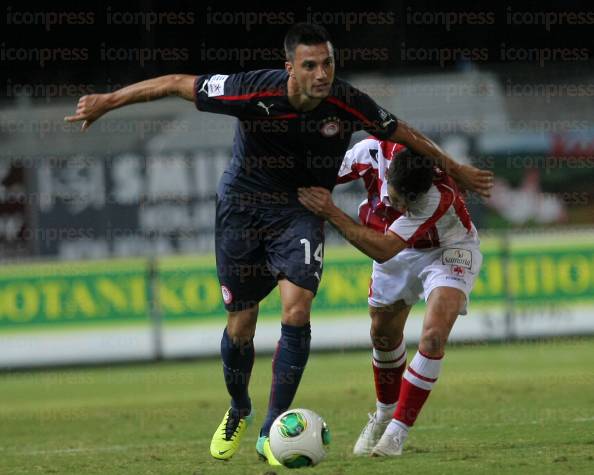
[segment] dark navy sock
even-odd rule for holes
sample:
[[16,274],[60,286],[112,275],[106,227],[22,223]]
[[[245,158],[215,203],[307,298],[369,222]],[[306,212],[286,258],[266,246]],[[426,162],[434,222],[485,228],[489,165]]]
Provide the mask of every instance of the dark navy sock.
[[309,356],[311,335],[310,323],[300,327],[281,324],[281,337],[278,342],[275,354],[273,358],[273,376],[270,396],[267,416],[259,435],[269,435],[271,425],[277,416],[288,409],[292,402],[298,387]]
[[221,341],[221,355],[223,363],[223,369],[227,390],[231,397],[231,406],[236,416],[243,417],[247,415],[251,412],[251,401],[248,394],[248,385],[254,361],[255,354],[253,340],[247,343],[241,344],[233,343],[225,328]]

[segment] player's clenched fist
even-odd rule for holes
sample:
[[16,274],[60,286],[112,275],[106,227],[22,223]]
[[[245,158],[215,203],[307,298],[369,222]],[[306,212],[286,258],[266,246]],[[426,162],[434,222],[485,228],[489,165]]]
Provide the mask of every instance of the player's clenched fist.
[[107,102],[109,94],[92,94],[81,97],[78,102],[75,114],[70,116],[67,116],[63,119],[68,122],[74,122],[83,121],[81,129],[83,131],[87,129],[91,124],[109,110]]

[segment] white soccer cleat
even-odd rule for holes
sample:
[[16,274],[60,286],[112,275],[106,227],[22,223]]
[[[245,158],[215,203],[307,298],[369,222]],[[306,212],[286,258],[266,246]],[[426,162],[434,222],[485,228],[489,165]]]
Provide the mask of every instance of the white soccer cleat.
[[375,457],[386,456],[397,456],[402,455],[404,443],[409,433],[403,429],[399,428],[394,431],[385,431],[371,452],[371,455]]
[[386,422],[377,420],[376,413],[372,414],[368,414],[369,420],[365,427],[363,429],[354,447],[353,452],[355,456],[368,456],[376,445],[390,422],[390,418]]

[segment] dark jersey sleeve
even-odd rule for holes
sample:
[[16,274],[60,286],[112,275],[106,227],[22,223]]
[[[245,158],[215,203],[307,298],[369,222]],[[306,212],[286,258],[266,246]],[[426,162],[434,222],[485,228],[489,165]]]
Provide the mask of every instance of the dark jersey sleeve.
[[345,98],[346,99],[357,128],[362,128],[374,136],[382,140],[388,140],[395,131],[398,125],[398,120],[393,114],[379,106],[373,99],[366,94],[352,86],[348,85],[346,89],[348,92]]
[[194,85],[196,107],[202,111],[217,113],[240,117],[253,96],[269,88],[271,72],[267,71],[250,71],[227,75],[221,74],[202,75],[197,78]]

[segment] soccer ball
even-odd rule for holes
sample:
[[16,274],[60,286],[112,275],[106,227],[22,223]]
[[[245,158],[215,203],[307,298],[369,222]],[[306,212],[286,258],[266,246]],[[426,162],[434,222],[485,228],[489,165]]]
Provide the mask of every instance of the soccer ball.
[[295,468],[315,465],[322,461],[326,454],[326,447],[330,442],[330,433],[323,418],[313,411],[306,409],[290,409],[276,418],[272,425],[270,432],[270,447],[273,454],[280,463],[289,468]]

